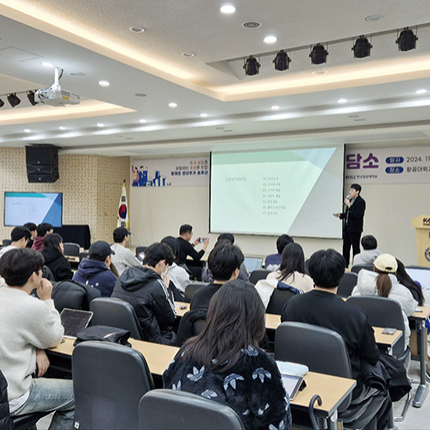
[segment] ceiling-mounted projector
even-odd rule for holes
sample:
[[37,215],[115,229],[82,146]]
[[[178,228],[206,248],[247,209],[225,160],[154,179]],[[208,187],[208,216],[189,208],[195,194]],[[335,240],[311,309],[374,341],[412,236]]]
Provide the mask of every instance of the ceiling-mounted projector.
[[[63,90],[59,84],[60,75],[60,69],[56,67],[55,70],[55,75],[54,84],[50,88],[40,89],[36,91],[36,95],[43,104],[54,106],[64,106],[68,104],[72,104],[75,105],[80,103],[80,95],[66,90]],[[61,69],[61,74],[63,72]]]

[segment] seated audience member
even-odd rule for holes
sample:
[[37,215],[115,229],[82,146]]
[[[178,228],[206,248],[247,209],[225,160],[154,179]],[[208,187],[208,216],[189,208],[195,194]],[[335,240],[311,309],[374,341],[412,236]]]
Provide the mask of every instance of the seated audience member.
[[172,328],[176,317],[175,305],[169,287],[169,280],[166,274],[167,269],[173,262],[173,252],[167,244],[155,243],[146,249],[142,267],[131,267],[125,270],[116,283],[112,296],[128,302],[133,306],[142,329],[144,340],[168,345],[174,343],[176,336]]
[[[7,391],[11,416],[15,416],[44,411],[55,411],[49,430],[73,429],[74,407],[73,381],[69,380],[42,378],[49,366],[49,361],[46,356],[44,349],[56,347],[62,340],[64,330],[58,313],[51,298],[52,284],[47,280],[42,278],[43,255],[31,249],[14,249],[4,254],[0,260],[0,274],[5,280],[7,285],[0,288],[0,359],[1,369],[8,383]],[[35,288],[40,300],[30,295]],[[34,371],[38,377],[32,378]]]
[[7,252],[13,249],[21,249],[27,247],[28,241],[30,240],[31,236],[30,230],[28,228],[21,226],[16,226],[11,232],[11,244],[5,247],[0,250],[0,257]]
[[282,234],[284,235],[279,236],[277,240],[276,245],[278,252],[277,254],[272,254],[267,256],[265,260],[265,269],[274,271],[279,269],[282,261],[282,253],[285,247],[290,243],[294,243],[293,238],[286,234]]
[[406,270],[404,264],[400,260],[396,259],[398,265],[396,275],[401,285],[405,286],[411,293],[414,299],[414,300],[418,302],[418,306],[429,306],[430,300],[429,293],[425,287],[424,288],[418,283],[413,280],[409,275]]
[[88,258],[82,260],[78,267],[78,269],[73,276],[73,280],[79,282],[92,286],[100,291],[102,297],[110,297],[114,288],[117,278],[110,269],[112,259],[111,255],[115,253],[106,241],[97,241],[90,246]]
[[[223,233],[218,236],[217,241],[214,246],[215,247],[219,245],[220,243],[229,244],[233,245],[235,241],[234,235],[230,233]],[[207,266],[202,269],[202,282],[213,282],[214,278],[208,266]],[[250,276],[249,272],[246,267],[244,262],[240,265],[240,270],[238,278],[243,280],[248,281]]]
[[68,280],[72,279],[73,275],[70,264],[68,260],[64,255],[64,251],[63,240],[61,236],[57,233],[53,233],[46,236],[44,240],[44,247],[41,252],[44,257],[46,266],[48,266],[52,273],[56,281]]
[[361,253],[355,255],[353,259],[353,266],[358,265],[368,265],[373,264],[374,260],[382,253],[377,249],[377,241],[375,237],[371,235],[362,236],[361,243],[363,250]]
[[[344,274],[345,268],[345,259],[341,254],[332,249],[316,251],[309,260],[309,271],[316,287],[308,293],[292,297],[285,305],[281,319],[285,321],[290,321],[306,323],[328,328],[335,331],[341,335],[345,341],[351,362],[352,376],[357,382],[351,403],[347,410],[339,414],[339,419],[344,420],[344,427],[358,429],[384,429],[388,428],[391,405],[391,400],[387,392],[365,385],[362,378],[362,363],[366,362],[373,366],[379,361],[379,351],[375,342],[373,330],[363,310],[344,301],[340,296],[336,295],[338,285]],[[360,404],[366,409],[359,417],[350,416],[352,411],[360,410]]]
[[313,281],[311,277],[305,274],[305,261],[303,249],[299,244],[293,242],[286,245],[282,253],[282,258],[280,268],[276,271],[269,274],[266,279],[275,279],[305,292],[311,291],[313,288]]
[[117,270],[119,275],[127,268],[133,266],[141,266],[141,263],[132,252],[130,249],[126,248],[129,238],[130,233],[125,227],[119,227],[114,230],[113,234],[114,244],[110,246],[114,253],[112,257],[112,262]]
[[34,240],[37,236],[37,228],[36,224],[31,222],[28,222],[23,225],[23,226],[28,228],[29,229],[31,233],[31,237],[28,243],[27,244],[27,248],[31,248],[33,244]]
[[37,226],[37,235],[34,240],[32,247],[32,249],[37,250],[35,251],[40,251],[43,249],[44,243],[44,238],[48,235],[52,233],[53,233],[53,227],[51,224],[47,223],[42,223]]
[[179,244],[178,240],[172,236],[167,236],[160,241],[168,246],[172,249],[173,255],[173,263],[168,267],[166,275],[169,279],[179,291],[183,294],[187,285],[191,282],[189,273],[182,267],[177,265],[179,249]]
[[193,248],[197,245],[201,243],[200,238],[197,238],[191,245],[190,241],[193,235],[192,226],[187,224],[185,224],[180,227],[178,240],[179,244],[178,265],[186,264],[187,256],[189,256],[195,261],[200,261],[204,254],[208,246],[209,242],[209,238],[204,238],[203,244],[203,248],[198,252]]
[[196,291],[192,297],[190,305],[190,310],[208,309],[211,298],[227,281],[237,279],[240,270],[240,266],[244,260],[243,254],[238,247],[228,243],[221,243],[213,249],[209,255],[208,264],[214,278],[214,282],[200,288]]
[[352,291],[352,295],[374,295],[392,299],[398,302],[402,308],[405,325],[405,347],[409,346],[410,331],[408,319],[407,317],[413,314],[418,304],[414,299],[409,289],[402,285],[399,281],[396,275],[397,267],[397,261],[391,254],[382,254],[375,259],[373,266],[373,271],[362,269],[358,274],[357,284]]
[[288,397],[284,389],[280,374],[275,361],[263,350],[258,347],[265,334],[265,319],[264,308],[255,289],[251,284],[241,280],[233,280],[225,284],[213,297],[210,304],[204,329],[198,336],[188,340],[178,353],[163,375],[163,387],[188,392],[225,404],[235,410],[247,430],[278,429],[289,430],[291,423],[291,416]]

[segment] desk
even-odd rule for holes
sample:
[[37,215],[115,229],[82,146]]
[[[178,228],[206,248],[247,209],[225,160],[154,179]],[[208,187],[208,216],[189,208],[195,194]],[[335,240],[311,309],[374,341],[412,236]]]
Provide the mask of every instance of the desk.
[[426,335],[425,320],[429,317],[430,313],[430,307],[420,307],[416,308],[422,310],[421,312],[416,312],[408,319],[415,321],[418,341],[418,346],[420,358],[420,384],[416,392],[413,402],[413,406],[419,408],[423,405],[425,399],[428,393],[428,386],[426,382],[426,360],[425,353],[426,349],[425,347],[426,339]]
[[175,306],[177,317],[183,317],[186,312],[190,311],[190,303],[185,302],[181,302],[175,301]]

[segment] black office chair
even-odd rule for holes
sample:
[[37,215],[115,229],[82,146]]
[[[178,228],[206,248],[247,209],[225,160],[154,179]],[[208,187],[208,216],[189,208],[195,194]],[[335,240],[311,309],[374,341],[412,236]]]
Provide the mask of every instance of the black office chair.
[[184,314],[180,321],[177,333],[175,344],[180,347],[187,339],[191,337],[196,336],[202,331],[205,325],[207,316],[207,310],[205,309],[196,310],[190,311]]
[[350,296],[354,288],[357,284],[358,279],[358,275],[356,273],[350,272],[345,272],[343,277],[340,282],[338,287],[337,294],[338,295],[345,298]]
[[90,285],[83,284],[72,280],[64,280],[66,281],[53,282],[52,300],[53,298],[55,307],[60,314],[64,308],[68,308],[80,310],[90,310],[90,305],[93,300],[100,297],[101,295],[100,291]]
[[5,247],[10,245],[12,241],[10,240],[12,239],[3,239],[2,242],[2,246]]
[[198,289],[204,286],[209,285],[207,284],[209,283],[205,282],[194,281],[187,285],[185,289],[185,302],[186,302],[190,303],[193,295]]
[[127,346],[106,342],[87,341],[79,344],[75,347],[72,357],[73,381],[76,407],[75,411],[74,428],[78,429],[131,430],[137,430],[139,426],[138,408],[140,399],[145,393],[154,388],[154,384],[145,359],[141,353]]
[[67,256],[79,257],[80,249],[80,245],[76,243],[69,242],[65,242],[64,244],[63,242],[64,250],[64,255]]
[[282,315],[282,311],[285,304],[290,298],[297,294],[291,291],[275,288],[273,292],[267,307],[266,313]]
[[351,272],[357,273],[358,274],[360,270],[364,269],[366,270],[373,271],[373,264],[358,264],[360,265],[355,265],[351,267]]
[[80,262],[84,259],[88,258],[89,252],[80,252],[79,255],[79,262]]
[[143,340],[143,336],[140,324],[138,320],[132,305],[129,303],[120,299],[100,297],[91,301],[90,305],[90,309],[94,314],[91,321],[91,325],[104,325],[129,330],[132,338],[139,340]]
[[255,285],[258,281],[262,279],[266,279],[267,275],[272,272],[271,270],[261,269],[257,269],[259,270],[254,270],[250,273],[249,282]]
[[245,428],[240,418],[234,410],[228,406],[202,397],[197,395],[185,392],[166,389],[151,390],[143,396],[139,405],[139,418],[140,430],[244,430]]

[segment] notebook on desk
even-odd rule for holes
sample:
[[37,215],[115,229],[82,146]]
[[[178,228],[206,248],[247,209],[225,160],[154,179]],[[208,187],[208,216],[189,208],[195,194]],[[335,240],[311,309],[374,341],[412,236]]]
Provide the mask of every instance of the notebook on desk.
[[72,309],[68,308],[64,308],[60,315],[62,324],[64,328],[64,337],[67,338],[76,339],[77,333],[81,330],[87,327],[93,315],[93,312],[81,310]]

